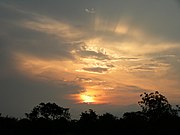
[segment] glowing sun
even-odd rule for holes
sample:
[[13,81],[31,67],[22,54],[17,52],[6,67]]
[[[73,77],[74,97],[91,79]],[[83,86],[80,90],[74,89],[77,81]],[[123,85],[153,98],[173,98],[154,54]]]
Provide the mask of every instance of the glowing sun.
[[91,103],[95,102],[94,97],[90,95],[82,95],[80,96],[83,102],[86,103]]

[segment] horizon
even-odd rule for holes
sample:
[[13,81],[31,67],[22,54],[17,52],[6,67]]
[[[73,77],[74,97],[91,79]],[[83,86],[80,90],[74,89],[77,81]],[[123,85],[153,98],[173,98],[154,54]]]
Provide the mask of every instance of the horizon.
[[110,1],[106,0],[93,0],[89,1],[79,0],[73,1],[61,0],[47,1],[49,0],[40,1],[34,0],[30,1],[26,0],[6,1],[1,0],[0,3],[0,43],[0,111],[2,114],[21,117],[35,106],[41,102],[53,102],[63,107],[68,107],[73,117],[78,117],[80,112],[90,109],[90,108],[100,113],[108,111],[115,115],[121,115],[125,112],[130,111],[135,111],[139,108],[137,103],[140,99],[139,95],[145,92],[151,92],[158,91],[167,97],[168,101],[173,105],[180,104],[180,32],[180,0],[158,0],[147,1],[141,0],[132,1],[114,0]]

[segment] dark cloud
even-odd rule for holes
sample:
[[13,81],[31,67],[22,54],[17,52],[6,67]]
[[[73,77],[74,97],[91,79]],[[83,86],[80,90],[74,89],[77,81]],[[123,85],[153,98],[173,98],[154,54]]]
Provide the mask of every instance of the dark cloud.
[[114,89],[118,90],[122,92],[135,93],[141,93],[148,92],[151,90],[147,90],[137,86],[129,85],[121,85],[123,86],[119,86]]
[[88,9],[89,8],[85,8],[85,10],[87,13],[94,14],[95,12],[94,8]]
[[77,54],[78,55],[84,58],[90,58],[100,60],[109,60],[110,58],[111,57],[107,55],[105,51],[106,50],[101,49],[97,50],[93,50],[86,45],[84,44],[82,45],[81,46],[80,44],[79,49],[75,50]]
[[83,70],[96,73],[103,73],[108,71],[108,68],[96,67],[92,67],[88,68],[83,68]]
[[[59,37],[56,32],[56,30],[54,34],[47,33],[43,31],[39,31],[34,29],[30,29],[27,27],[25,27],[23,23],[26,22],[31,21],[40,25],[38,21],[42,16],[38,14],[27,12],[24,10],[19,9],[15,6],[11,5],[0,5],[2,8],[0,9],[0,13],[5,16],[0,18],[1,24],[1,29],[0,34],[2,39],[1,41],[1,45],[0,47],[5,47],[3,48],[7,50],[7,52],[17,52],[26,53],[30,55],[33,55],[37,57],[48,59],[60,59],[58,60],[67,59],[74,59],[74,57],[71,53],[71,51],[77,47],[79,45],[72,43],[73,41],[74,40],[67,42],[64,37]],[[53,25],[52,22],[42,22],[46,24],[43,25]]]
[[[83,86],[78,85],[76,82],[83,82],[87,83],[93,81],[92,85],[102,85],[103,83],[90,77],[80,77],[73,81],[57,80],[47,81],[49,78],[45,80],[37,79],[39,76],[32,78],[21,73],[17,68],[18,60],[14,57],[13,53],[20,53],[32,56],[41,59],[63,61],[71,61],[75,60],[77,55],[81,58],[87,58],[105,63],[91,63],[98,65],[94,67],[87,65],[83,70],[87,72],[98,73],[106,73],[117,65],[110,62],[113,60],[123,61],[127,61],[132,64],[127,67],[135,71],[152,71],[159,68],[168,67],[167,79],[173,79],[180,80],[180,48],[170,49],[160,52],[154,52],[149,55],[156,63],[146,62],[148,64],[140,63],[132,63],[140,58],[137,56],[123,57],[115,58],[102,49],[91,49],[89,45],[87,46],[83,40],[95,38],[100,38],[109,44],[107,46],[114,47],[112,43],[117,42],[115,47],[120,48],[124,42],[128,42],[133,47],[133,41],[140,43],[139,50],[142,50],[141,45],[150,44],[155,47],[157,43],[168,44],[168,46],[179,45],[180,41],[180,22],[179,7],[175,1],[165,0],[153,0],[149,1],[139,0],[134,1],[130,0],[123,1],[117,0],[93,0],[89,1],[81,0],[72,1],[66,0],[54,0],[53,2],[48,0],[39,1],[35,0],[18,0],[16,1],[8,0],[0,2],[0,76],[0,112],[12,115],[26,112],[34,106],[41,102],[56,102],[60,105],[74,107],[72,101],[65,98],[65,95],[78,93],[83,90]],[[127,85],[128,86],[117,87],[116,89],[125,93],[141,93],[147,91],[137,86]],[[128,28],[128,32],[119,34],[114,31],[117,26],[124,21]],[[103,108],[115,110],[114,108],[108,105],[95,106],[94,109],[107,111]],[[133,33],[137,31],[142,31],[142,35],[133,36]],[[102,23],[96,26],[98,17]],[[63,74],[57,71],[57,77]],[[78,111],[83,106],[77,105]],[[90,106],[84,105],[87,110]],[[120,56],[122,51],[118,50]],[[180,88],[178,84],[175,89]],[[75,50],[75,54],[71,53]],[[106,46],[102,45],[105,49]],[[79,36],[77,33],[81,33]],[[135,52],[138,50],[132,50]],[[104,61],[110,61],[106,63]],[[129,51],[127,47],[127,52]]]
[[111,64],[107,64],[106,66],[110,68],[114,68],[115,66]]
[[139,60],[139,58],[133,57],[132,58],[126,57],[122,57],[120,58],[116,58],[120,60],[124,60],[127,61],[125,60],[130,61],[134,61]]
[[166,75],[167,78],[175,79],[176,78],[178,80],[180,80],[180,67],[179,69],[180,65],[180,49],[178,48],[174,49],[172,49],[168,51],[161,53],[160,54],[151,56],[155,61],[159,61],[160,63],[164,63],[168,65],[169,65],[169,69],[167,74]]
[[92,82],[92,78],[79,77],[78,78],[77,76],[76,81],[81,82]]
[[180,4],[180,0],[173,0],[175,1],[179,4]]
[[[157,63],[155,64],[145,64],[137,66],[131,68],[131,70],[138,71],[154,71],[159,68],[161,68],[161,65]],[[163,66],[163,68],[164,68],[164,67]]]
[[1,102],[0,107],[0,112],[4,114],[14,115],[23,117],[23,113],[27,112],[34,106],[40,103],[41,102],[55,102],[62,106],[67,106],[67,102],[72,104],[72,102],[67,100],[65,97],[66,94],[73,93],[71,94],[78,93],[81,89],[82,88],[74,83],[59,81],[59,83],[52,83],[45,81],[43,81],[32,79],[23,75],[22,75],[16,71],[16,73],[14,72],[7,76],[2,78],[2,76],[1,75],[0,82],[0,91],[1,95],[0,102]]
[[[128,17],[129,19],[130,29],[137,27],[142,29],[151,35],[155,35],[158,39],[158,37],[162,40],[170,40],[175,42],[179,41],[179,30],[176,28],[179,27],[180,21],[179,10],[176,6],[176,2],[167,0],[163,1],[155,1],[157,0],[147,1],[140,0],[134,1],[119,1],[115,0],[111,1],[111,2],[107,0],[103,1],[98,1],[98,2],[94,0],[90,1],[77,0],[76,3],[69,2],[64,0],[51,2],[47,0],[44,0],[42,5],[42,2],[28,1],[18,1],[14,2],[10,1],[6,1],[6,3],[11,3],[11,4],[23,9],[23,10],[27,10],[35,12],[40,14],[44,14],[48,16],[52,16],[54,18],[61,19],[65,20],[69,22],[74,26],[81,25],[81,27],[86,28],[87,24],[90,25],[90,21],[92,23],[93,18],[89,17],[88,15],[84,13],[84,9],[89,9],[89,10],[93,7],[96,11],[98,15],[100,14],[105,19],[106,23],[104,24],[110,24],[112,20],[112,22],[118,22],[122,19]],[[50,8],[52,10],[46,10]],[[6,12],[4,15],[5,16]]]

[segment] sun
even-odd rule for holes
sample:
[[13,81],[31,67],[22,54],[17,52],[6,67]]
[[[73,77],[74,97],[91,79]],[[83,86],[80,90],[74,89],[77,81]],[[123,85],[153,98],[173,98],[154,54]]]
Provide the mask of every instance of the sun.
[[93,96],[89,95],[82,95],[80,96],[81,98],[83,103],[94,103],[95,101]]

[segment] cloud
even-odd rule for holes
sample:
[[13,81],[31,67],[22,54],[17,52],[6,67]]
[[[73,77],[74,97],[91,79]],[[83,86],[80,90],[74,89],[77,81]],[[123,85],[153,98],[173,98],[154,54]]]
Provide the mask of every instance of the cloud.
[[1,42],[3,46],[0,46],[1,48],[3,47],[8,53],[15,52],[27,53],[27,54],[46,59],[57,59],[61,60],[74,59],[74,56],[70,52],[78,46],[80,46],[74,42],[80,38],[82,33],[71,25],[65,22],[54,19],[48,16],[24,10],[18,7],[12,5],[0,5],[1,6],[2,6],[2,12],[1,12],[3,15],[8,14],[5,18],[1,18],[2,23],[1,24],[2,28],[0,34],[2,39]]
[[152,63],[139,65],[132,67],[130,67],[130,70],[135,71],[149,71],[156,72],[162,70],[166,70],[166,72],[169,68],[169,64],[165,63],[159,63],[161,62],[157,63]]
[[116,59],[118,59],[118,60],[131,61],[138,61],[140,59],[136,57],[120,57]]
[[0,102],[1,102],[0,107],[0,112],[4,114],[9,114],[7,115],[13,116],[24,117],[24,113],[29,111],[32,107],[40,103],[41,102],[55,102],[60,105],[63,106],[68,106],[68,104],[73,104],[65,97],[69,94],[79,93],[80,90],[81,92],[81,86],[80,86],[75,83],[71,83],[59,80],[58,83],[55,81],[46,80],[42,79],[39,79],[35,77],[30,77],[17,70],[8,68],[10,69],[4,70],[7,71],[8,70],[9,73],[4,72],[4,76],[3,74],[1,74],[0,81],[0,91],[1,95]]
[[108,71],[108,68],[97,67],[93,67],[91,68],[83,68],[84,71],[88,71],[94,73],[104,73]]
[[77,77],[76,80],[76,81],[84,83],[88,83],[92,82],[92,79],[90,78],[81,77]]
[[80,49],[74,50],[74,54],[75,52],[77,56],[78,55],[83,58],[87,58],[101,60],[110,60],[110,56],[107,54],[105,53],[107,52],[103,49],[99,49],[91,48],[86,45],[80,45],[79,48]]
[[[142,1],[110,1],[106,0],[101,2],[95,0],[89,1],[78,0],[70,3],[65,0],[52,2],[45,0],[42,6],[42,2],[24,1],[16,1],[0,2],[1,27],[0,36],[0,75],[0,83],[1,99],[0,106],[2,106],[2,110],[9,110],[9,112],[19,112],[22,107],[17,107],[22,100],[25,107],[27,103],[28,109],[42,101],[56,101],[63,105],[69,105],[75,103],[74,99],[65,97],[70,94],[78,95],[85,91],[89,95],[94,95],[97,99],[99,103],[115,104],[120,105],[134,103],[138,101],[138,95],[148,89],[164,89],[170,96],[173,100],[172,92],[177,98],[179,94],[180,67],[179,26],[180,22],[179,13],[179,9],[174,1],[164,0],[163,2],[154,0],[146,2]],[[83,7],[95,7],[93,8],[87,8],[82,12]]]
[[95,12],[95,9],[93,8],[90,9],[86,8],[85,7],[85,12],[92,14],[96,13]]
[[180,78],[180,73],[179,75],[180,71],[179,67],[180,65],[180,61],[179,63],[180,55],[179,56],[180,49],[178,48],[174,49],[170,50],[172,51],[168,51],[158,54],[160,55],[154,55],[152,56],[155,61],[159,61],[159,62],[167,64],[169,68],[168,69],[168,73],[167,71],[166,77],[170,79],[171,81],[173,78],[174,82],[176,80],[178,81]]
[[23,24],[26,28],[28,28],[45,33],[59,37],[65,40],[76,40],[80,37],[82,37],[82,33],[75,28],[74,28],[66,22],[67,23],[59,21],[58,21],[54,19],[44,16],[35,16],[34,19],[35,17],[34,21],[30,20],[24,21]]
[[115,88],[116,89],[122,92],[131,93],[141,93],[148,92],[151,90],[148,90],[141,88],[137,86],[131,85],[122,85]]

